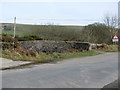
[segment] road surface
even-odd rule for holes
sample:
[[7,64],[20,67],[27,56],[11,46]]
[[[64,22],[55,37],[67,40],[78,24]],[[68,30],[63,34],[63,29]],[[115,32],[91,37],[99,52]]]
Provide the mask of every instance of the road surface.
[[20,69],[3,71],[2,74],[2,88],[101,88],[105,85],[112,82],[118,78],[118,53],[106,53],[100,55],[87,57],[71,59],[57,62],[58,63],[52,63],[35,65],[28,67]]

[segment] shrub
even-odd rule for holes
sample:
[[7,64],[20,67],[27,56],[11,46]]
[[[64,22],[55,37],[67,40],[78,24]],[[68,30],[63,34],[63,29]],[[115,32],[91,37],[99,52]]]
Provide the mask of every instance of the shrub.
[[30,56],[37,57],[39,55],[37,51],[33,50],[28,50],[21,48],[15,48],[15,51],[21,54],[22,55]]
[[2,33],[3,36],[7,36],[7,33]]
[[102,44],[103,48],[104,49],[108,49],[110,47],[106,44],[104,43]]
[[1,43],[2,46],[1,46],[3,50],[6,49],[11,49],[19,47],[19,44],[17,40],[12,38],[13,37],[7,36],[0,36],[0,41],[2,41],[2,45]]
[[108,49],[109,47],[107,44],[103,43],[99,45],[97,45],[97,49]]
[[43,40],[43,37],[42,37],[35,35],[28,35],[30,36],[18,37],[17,35],[16,39],[19,41],[23,41],[34,40]]

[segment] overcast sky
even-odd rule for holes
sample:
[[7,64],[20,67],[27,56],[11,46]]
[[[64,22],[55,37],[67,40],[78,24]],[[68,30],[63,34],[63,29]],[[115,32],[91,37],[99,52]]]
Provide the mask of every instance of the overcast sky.
[[16,17],[17,17],[17,23],[21,23],[36,24],[41,24],[52,23],[57,24],[74,25],[85,25],[90,24],[96,22],[102,22],[102,18],[103,18],[105,14],[116,15],[118,14],[118,0],[111,0],[104,2],[98,1],[100,2],[94,2],[94,0],[92,0],[88,2],[85,0],[83,3],[81,0],[81,2],[77,0],[73,2],[73,0],[72,1],[72,2],[65,0],[66,2],[63,1],[59,2],[58,2],[51,0],[49,2],[45,0],[44,2],[36,0],[30,0],[25,2],[21,2],[18,0],[20,2],[15,1],[17,2],[12,1],[12,2],[5,0],[5,1],[0,3],[2,6],[1,11],[2,9],[2,15],[0,19],[1,20],[0,22],[13,22],[13,18]]

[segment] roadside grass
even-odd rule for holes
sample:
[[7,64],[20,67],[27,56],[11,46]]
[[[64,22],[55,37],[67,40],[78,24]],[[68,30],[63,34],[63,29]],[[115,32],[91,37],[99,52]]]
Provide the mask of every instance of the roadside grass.
[[108,45],[108,47],[106,48],[99,48],[95,50],[98,50],[106,52],[118,52],[118,45]]
[[91,51],[77,52],[70,52],[58,53],[56,52],[52,54],[47,55],[46,53],[38,53],[40,54],[36,57],[24,55],[19,54],[21,53],[16,52],[12,52],[9,50],[2,50],[2,57],[4,58],[11,59],[17,61],[26,61],[41,62],[49,62],[62,60],[66,59],[75,58],[81,57],[92,56],[102,54],[97,52]]

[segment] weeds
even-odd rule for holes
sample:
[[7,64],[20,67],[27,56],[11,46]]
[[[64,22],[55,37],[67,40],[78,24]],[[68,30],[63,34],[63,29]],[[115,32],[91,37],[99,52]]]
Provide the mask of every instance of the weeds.
[[32,56],[28,56],[24,54],[18,53],[20,52],[14,51],[15,52],[8,50],[3,50],[2,53],[2,57],[14,60],[19,61],[34,61],[39,62],[44,61],[42,62],[47,61],[55,61],[65,59],[74,58],[78,57],[91,56],[101,54],[96,52],[91,51],[79,52],[69,52],[59,53],[55,52],[51,54],[47,55],[49,54],[43,53],[39,53],[37,57]]

